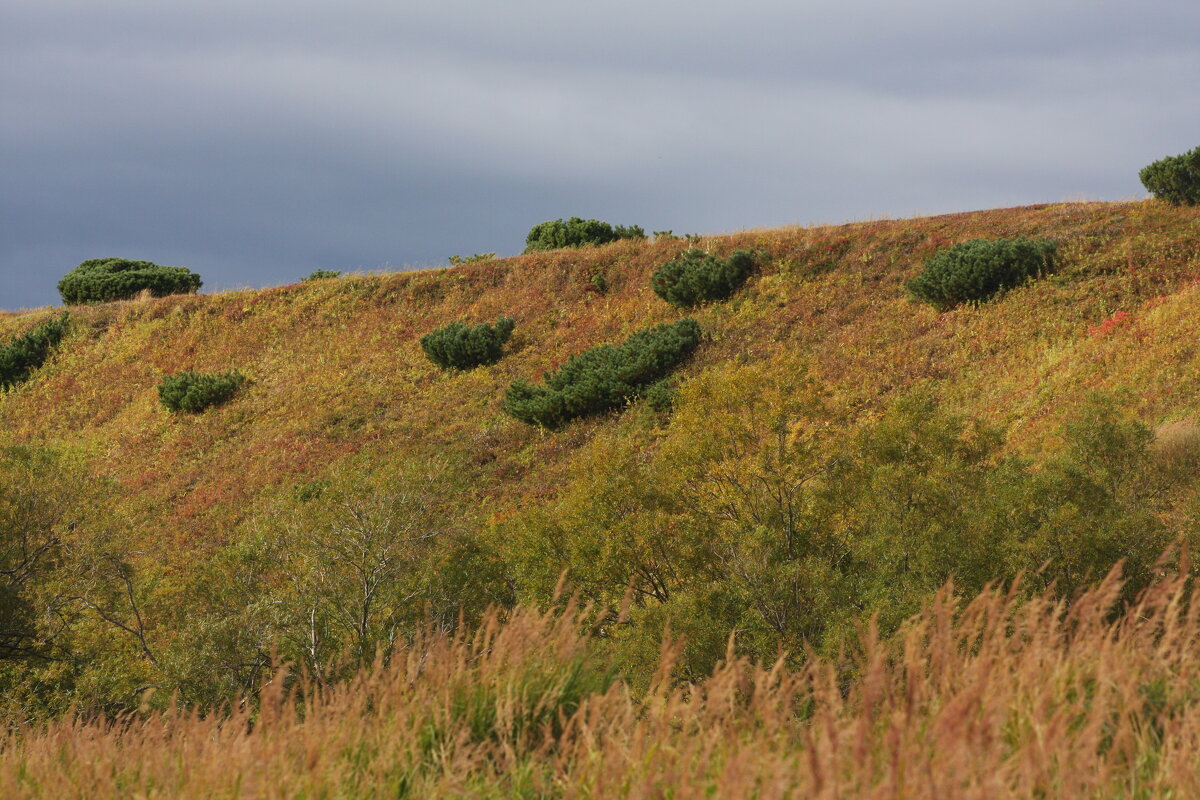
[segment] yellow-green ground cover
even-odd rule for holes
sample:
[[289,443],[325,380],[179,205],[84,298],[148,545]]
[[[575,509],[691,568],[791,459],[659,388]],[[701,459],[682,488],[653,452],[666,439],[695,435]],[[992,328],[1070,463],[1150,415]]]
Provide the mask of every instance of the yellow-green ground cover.
[[[560,433],[539,432],[507,418],[498,408],[504,389],[516,377],[536,378],[573,354],[601,342],[619,341],[638,328],[682,316],[652,294],[648,275],[687,246],[681,241],[652,241],[552,252],[422,272],[348,277],[269,289],[116,303],[73,310],[78,329],[34,380],[0,398],[0,426],[7,441],[69,447],[81,451],[93,472],[118,481],[117,502],[136,526],[190,547],[226,537],[261,492],[312,478],[357,452],[384,462],[444,449],[462,456],[474,469],[480,500],[498,518],[552,490],[566,465],[611,418],[579,423]],[[728,361],[787,353],[805,354],[835,404],[862,418],[916,385],[928,386],[954,411],[1008,428],[1014,447],[1036,452],[1059,421],[1092,390],[1129,388],[1141,418],[1165,422],[1200,410],[1200,373],[1194,333],[1200,320],[1200,211],[1153,202],[1048,205],[904,220],[748,232],[706,238],[702,244],[718,252],[759,248],[768,254],[766,265],[733,300],[695,313],[710,340],[684,375]],[[1019,235],[1059,240],[1059,273],[988,304],[940,314],[907,298],[903,285],[932,251],[965,239]],[[495,365],[464,373],[443,373],[423,357],[418,338],[450,320],[487,321],[504,313],[518,319],[510,354]],[[190,368],[214,373],[237,367],[252,381],[235,403],[194,418],[172,416],[159,406],[155,389],[162,376]],[[0,317],[0,337],[24,332],[54,311]],[[590,290],[594,275],[603,275],[611,288],[604,296]]]

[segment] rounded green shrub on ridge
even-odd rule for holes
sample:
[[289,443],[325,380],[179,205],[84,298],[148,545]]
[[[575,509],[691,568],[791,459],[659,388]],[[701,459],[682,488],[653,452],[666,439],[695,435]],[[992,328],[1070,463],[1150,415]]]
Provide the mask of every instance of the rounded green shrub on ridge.
[[694,352],[701,339],[701,328],[693,318],[687,318],[674,323],[665,323],[638,331],[620,345],[601,345],[570,357],[564,365],[546,378],[544,387],[523,379],[514,381],[506,393],[502,406],[504,411],[520,421],[549,428],[557,428],[574,419],[620,407],[666,376]]
[[147,289],[155,297],[196,292],[202,284],[201,277],[185,267],[163,266],[150,262],[111,257],[84,261],[59,281],[58,290],[66,304],[83,304],[128,299]]
[[175,375],[165,377],[160,383],[158,391],[161,402],[169,411],[176,412],[201,413],[207,408],[227,402],[246,381],[245,376],[235,370],[220,374],[207,374],[189,370]]
[[534,226],[527,235],[525,253],[604,244],[622,239],[646,239],[645,232],[640,226],[615,226],[599,220],[572,217],[567,220],[560,219],[543,222]]
[[512,318],[500,316],[494,324],[484,323],[472,326],[459,322],[454,322],[433,331],[419,339],[422,348],[429,360],[444,369],[468,370],[478,366],[495,363],[501,358],[503,345],[508,341],[515,327],[515,322]]
[[699,249],[691,248],[676,259],[662,264],[651,277],[652,288],[659,297],[676,307],[693,307],[704,303],[728,299],[747,279],[754,266],[754,255],[741,249],[725,259]]
[[1200,205],[1200,146],[1188,152],[1156,161],[1140,170],[1139,176],[1145,188],[1158,198],[1176,205]]
[[993,240],[977,239],[960,243],[927,258],[923,272],[908,282],[906,286],[915,297],[929,303],[939,310],[947,310],[963,303],[979,303],[990,299],[1004,290],[1018,286],[1033,278],[1053,272],[1056,246],[1052,240],[1018,238]]

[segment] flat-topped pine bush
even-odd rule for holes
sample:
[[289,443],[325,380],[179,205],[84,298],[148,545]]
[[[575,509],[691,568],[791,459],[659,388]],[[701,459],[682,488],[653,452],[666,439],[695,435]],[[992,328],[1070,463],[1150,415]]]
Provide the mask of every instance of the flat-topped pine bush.
[[196,292],[202,284],[201,277],[185,267],[164,266],[145,261],[139,261],[120,258],[101,258],[84,261],[59,281],[58,290],[66,304],[84,304],[129,299],[146,289],[155,297]]
[[506,393],[502,406],[504,411],[520,421],[549,428],[557,428],[576,418],[599,413],[623,406],[653,384],[666,376],[693,353],[701,339],[700,327],[694,319],[688,318],[672,323],[665,323],[636,332],[620,345],[600,345],[573,356],[539,386],[522,379],[513,382]]
[[686,251],[676,259],[662,264],[652,276],[652,288],[659,297],[676,307],[693,307],[704,303],[728,299],[746,280],[754,266],[754,257],[751,252],[740,250],[725,259],[699,249],[692,248]]
[[472,326],[459,322],[453,322],[435,330],[421,338],[420,343],[428,359],[444,369],[468,370],[477,366],[495,363],[501,358],[503,346],[511,336],[515,326],[513,319],[501,315],[494,324],[484,323]]
[[527,235],[525,253],[572,247],[572,248],[604,244],[622,239],[646,239],[645,232],[640,226],[615,226],[599,220],[572,217],[566,220],[560,219],[543,222],[534,226]]
[[207,374],[189,370],[175,375],[164,377],[158,388],[160,400],[167,409],[173,412],[201,413],[207,408],[227,402],[246,381],[245,376],[235,370],[220,374]]
[[960,243],[927,258],[923,272],[908,282],[907,287],[914,296],[941,310],[946,310],[963,303],[980,303],[988,300],[1004,290],[1018,286],[1031,279],[1054,272],[1055,242],[1044,239],[1015,238],[990,240],[976,239]]

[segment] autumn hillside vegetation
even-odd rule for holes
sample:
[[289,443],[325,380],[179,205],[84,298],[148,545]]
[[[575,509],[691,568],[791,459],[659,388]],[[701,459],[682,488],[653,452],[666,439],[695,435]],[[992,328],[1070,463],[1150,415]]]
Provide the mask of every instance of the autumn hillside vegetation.
[[1191,796],[1199,749],[1192,584],[1200,508],[1200,207],[1152,202],[1055,204],[931,217],[693,236],[606,236],[508,258],[462,259],[452,268],[395,274],[329,276],[261,291],[150,296],[0,316],[0,349],[34,356],[0,392],[0,715],[9,733],[0,748],[0,796],[257,796],[804,797]]

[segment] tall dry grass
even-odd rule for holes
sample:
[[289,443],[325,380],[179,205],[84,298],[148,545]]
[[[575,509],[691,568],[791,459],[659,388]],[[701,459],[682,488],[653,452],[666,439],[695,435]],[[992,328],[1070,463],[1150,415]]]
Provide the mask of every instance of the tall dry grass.
[[579,611],[556,615],[525,608],[470,635],[431,632],[347,684],[324,689],[299,681],[286,691],[282,675],[264,689],[258,711],[242,705],[227,715],[204,717],[182,709],[108,722],[68,719],[8,732],[0,742],[0,798],[305,798],[326,797],[803,798],[1200,797],[1200,618],[1183,579],[1164,577],[1126,615],[1112,615],[1121,582],[1115,574],[1071,604],[991,590],[963,604],[948,587],[892,641],[865,633],[860,654],[839,663],[816,659],[798,671],[729,658],[702,682],[680,686],[672,681],[670,648],[649,690],[636,696],[610,669],[601,644],[587,635]]

